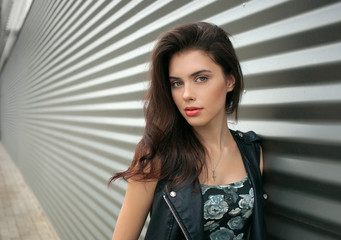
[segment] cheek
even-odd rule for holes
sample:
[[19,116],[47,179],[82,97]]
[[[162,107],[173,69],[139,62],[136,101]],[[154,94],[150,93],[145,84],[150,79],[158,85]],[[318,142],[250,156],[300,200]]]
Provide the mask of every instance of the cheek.
[[217,86],[216,85],[214,89],[211,90],[209,95],[212,100],[213,101],[217,103],[220,102],[224,102],[225,105],[226,96],[227,92],[226,85],[222,85],[224,84]]

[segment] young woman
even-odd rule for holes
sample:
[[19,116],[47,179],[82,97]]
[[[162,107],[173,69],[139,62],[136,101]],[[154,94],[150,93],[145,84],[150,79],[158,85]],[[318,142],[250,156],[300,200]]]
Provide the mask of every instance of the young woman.
[[129,169],[112,177],[111,181],[121,178],[129,181],[125,197],[113,236],[114,240],[129,240],[138,238],[147,216],[150,212],[150,221],[145,238],[153,240],[176,239],[254,239],[261,240],[266,239],[263,208],[267,196],[263,190],[261,176],[263,166],[261,149],[258,136],[253,132],[244,133],[230,130],[227,124],[227,115],[234,114],[236,118],[241,93],[243,89],[243,78],[237,57],[228,36],[221,28],[209,23],[199,22],[179,26],[163,34],[152,52],[151,67],[151,84],[147,95],[144,109],[146,121],[146,128],[142,139],[137,147],[133,161]]

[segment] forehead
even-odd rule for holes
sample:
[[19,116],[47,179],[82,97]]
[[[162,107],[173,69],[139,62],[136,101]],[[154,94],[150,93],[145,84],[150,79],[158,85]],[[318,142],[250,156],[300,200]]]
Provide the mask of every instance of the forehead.
[[221,70],[220,66],[215,63],[207,53],[201,50],[187,50],[175,54],[171,57],[169,65],[169,74],[173,76],[173,75],[177,75],[190,74],[197,71],[204,69],[206,69],[212,71],[219,71]]

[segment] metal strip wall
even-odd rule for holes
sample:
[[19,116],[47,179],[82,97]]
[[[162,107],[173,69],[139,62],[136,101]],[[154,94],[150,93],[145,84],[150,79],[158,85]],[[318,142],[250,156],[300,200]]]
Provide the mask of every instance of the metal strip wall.
[[142,109],[142,99],[148,84],[149,55],[158,35],[178,24],[195,21],[208,21],[220,25],[230,33],[240,59],[245,76],[246,86],[243,96],[238,124],[231,122],[230,127],[245,130],[252,129],[262,136],[265,165],[265,186],[271,198],[266,211],[269,234],[272,239],[339,239],[341,235],[341,165],[340,161],[341,151],[341,94],[341,41],[341,3],[337,1],[289,1],[281,0],[225,1],[221,0],[173,1],[168,0],[156,1],[75,1],[35,0],[15,46],[1,74],[1,130],[3,143],[21,170],[54,226],[61,239],[110,239],[123,198],[126,185],[123,181],[114,183],[110,191],[106,188],[106,182],[113,172],[126,169],[132,158],[135,146],[142,134],[144,125]]

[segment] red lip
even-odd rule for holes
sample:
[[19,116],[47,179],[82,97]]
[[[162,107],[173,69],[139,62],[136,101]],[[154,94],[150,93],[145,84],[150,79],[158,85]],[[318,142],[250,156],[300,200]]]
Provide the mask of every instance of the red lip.
[[199,114],[202,110],[202,108],[194,107],[186,107],[185,110],[186,115],[189,116],[195,116]]

